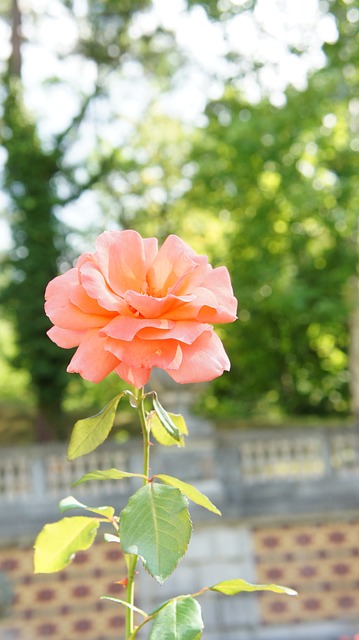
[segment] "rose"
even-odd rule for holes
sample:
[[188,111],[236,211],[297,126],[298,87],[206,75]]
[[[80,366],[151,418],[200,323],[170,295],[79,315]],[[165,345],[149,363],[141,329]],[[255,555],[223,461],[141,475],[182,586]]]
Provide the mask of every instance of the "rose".
[[138,388],[144,386],[148,381],[153,367],[162,368],[178,383],[204,382],[214,379],[230,368],[230,363],[219,338],[213,330],[212,324],[235,321],[237,304],[226,267],[212,268],[206,256],[197,255],[188,245],[175,235],[170,235],[159,250],[156,238],[143,239],[133,230],[105,232],[96,240],[96,252],[81,254],[74,268],[52,280],[47,286],[45,310],[54,325],[47,334],[59,346],[65,348],[78,347],[67,369],[69,373],[78,372],[86,381],[99,382],[114,370],[119,377]]

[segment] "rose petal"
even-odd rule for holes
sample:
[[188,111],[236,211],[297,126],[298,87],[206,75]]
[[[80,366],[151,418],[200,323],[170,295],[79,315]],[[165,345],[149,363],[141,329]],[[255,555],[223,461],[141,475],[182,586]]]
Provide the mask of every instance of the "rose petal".
[[128,291],[125,295],[125,300],[132,308],[136,312],[145,318],[157,318],[164,316],[171,315],[172,310],[174,310],[195,299],[195,297],[191,295],[183,296],[179,296],[169,295],[163,298],[157,298],[146,295],[142,295],[134,291]]
[[183,345],[182,349],[183,353],[182,362],[178,369],[166,369],[167,373],[178,383],[183,383],[206,382],[222,375],[223,371],[230,369],[230,363],[221,341],[214,331],[206,331],[191,345]]
[[107,316],[109,319],[114,316],[114,312],[112,312],[100,305],[97,300],[89,296],[87,292],[82,286],[78,285],[69,289],[69,300],[82,311],[87,314],[99,315],[103,316]]
[[75,266],[77,270],[80,270],[82,266],[83,265],[89,262],[91,262],[97,266],[97,262],[93,253],[85,252],[79,256],[76,262]]
[[137,334],[139,338],[147,340],[160,340],[173,339],[186,344],[192,344],[204,331],[208,331],[211,327],[210,325],[190,320],[188,321],[180,321],[176,322],[164,321],[169,323],[171,327],[167,331],[165,330],[148,327],[140,330]]
[[151,369],[139,368],[129,366],[125,363],[121,363],[118,367],[116,367],[115,371],[120,378],[139,389],[147,384],[149,380],[151,373]]
[[111,289],[116,293],[123,296],[127,290],[132,289],[139,292],[147,290],[146,274],[150,264],[154,259],[157,248],[157,242],[155,238],[148,239],[146,243],[137,232],[132,230],[126,230],[121,232],[105,232],[96,240],[96,250],[95,257],[104,276]]
[[[163,297],[169,293],[173,287],[177,294],[176,284],[181,291],[177,293],[182,293],[186,288],[189,280],[184,278],[199,268],[199,282],[202,279],[201,270],[207,266],[207,258],[204,256],[199,256],[184,242],[178,237],[174,235],[170,235],[165,241],[159,251],[157,256],[147,274],[147,278],[150,289],[151,295],[155,297]],[[183,288],[179,286],[179,281],[183,282]]]
[[46,312],[55,325],[49,332],[49,338],[66,349],[79,345],[68,367],[68,372],[77,372],[86,379],[98,382],[114,370],[122,378],[139,388],[148,382],[153,365],[164,369],[178,382],[199,382],[213,379],[229,368],[229,362],[220,340],[214,333],[211,324],[217,322],[230,322],[235,319],[236,303],[227,270],[223,267],[212,269],[205,256],[199,256],[177,236],[169,236],[159,251],[156,238],[143,239],[135,230],[104,232],[96,242],[96,252],[83,254],[78,260],[76,267],[49,283],[46,292]]
[[131,341],[142,329],[152,327],[157,329],[160,335],[175,326],[174,322],[164,319],[145,319],[127,316],[118,316],[112,320],[101,330],[100,335],[127,341]]
[[207,309],[202,309],[197,318],[204,322],[223,323],[232,322],[236,320],[237,306],[237,301],[233,294],[229,273],[226,267],[223,266],[213,269],[209,266],[207,274],[201,285],[202,289],[210,290],[216,297],[217,301],[217,313],[214,317],[211,312],[207,320]]
[[193,318],[200,322],[207,322],[211,324],[232,322],[236,319],[237,301],[233,294],[228,272],[225,267],[220,267],[212,270],[209,266],[206,278],[201,287],[197,287],[193,292],[195,299],[187,304],[180,307],[171,309],[166,313],[166,317],[172,320],[183,320]]
[[98,301],[98,304],[103,308],[110,311],[129,314],[128,305],[124,302],[123,298],[117,295],[111,290],[106,281],[97,264],[89,261],[83,264],[80,269],[81,282],[86,293],[92,298]]
[[145,368],[157,367],[167,369],[178,368],[182,360],[182,350],[180,344],[174,340],[142,340],[136,337],[130,342],[122,341],[117,339],[109,338],[105,338],[105,348],[113,354],[122,362],[132,367]]
[[101,381],[119,365],[118,359],[111,353],[104,349],[105,339],[98,336],[98,330],[93,330],[86,333],[69,364],[67,370],[70,373],[78,373],[86,380],[97,383]]
[[63,295],[63,291],[67,291],[69,287],[80,285],[79,284],[78,272],[76,268],[71,268],[66,272],[52,279],[48,284],[45,291],[45,300],[48,300],[55,296],[59,295]]
[[72,348],[78,346],[86,332],[87,331],[63,329],[55,326],[47,331],[47,334],[54,343],[58,346],[64,348]]
[[158,243],[157,238],[147,238],[143,239],[143,243],[145,256],[146,274],[154,261],[158,253]]
[[78,276],[77,269],[75,268],[53,279],[48,285],[46,289],[45,296],[46,301],[45,306],[45,312],[53,323],[58,326],[65,329],[83,330],[89,328],[100,327],[108,322],[108,315],[102,315],[83,312],[71,302],[69,296],[76,288],[81,286],[78,282]]

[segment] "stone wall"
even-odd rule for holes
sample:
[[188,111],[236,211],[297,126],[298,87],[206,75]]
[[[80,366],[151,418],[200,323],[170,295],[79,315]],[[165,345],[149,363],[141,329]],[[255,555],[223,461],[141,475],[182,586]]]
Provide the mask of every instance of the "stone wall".
[[[352,640],[359,632],[359,434],[354,428],[270,429],[216,433],[209,425],[192,421],[192,433],[185,450],[153,448],[152,473],[170,473],[196,485],[222,510],[222,518],[191,505],[194,532],[188,552],[173,575],[160,587],[141,569],[139,577],[140,606],[148,611],[172,595],[192,592],[225,579],[240,577],[252,582],[273,582],[293,587],[299,591],[298,598],[269,594],[245,594],[231,598],[212,593],[201,597],[206,640]],[[118,638],[121,616],[115,604],[98,602],[98,593],[122,588],[110,584],[123,577],[123,560],[107,565],[98,545],[69,569],[54,576],[33,576],[31,569],[31,543],[44,523],[58,519],[57,500],[71,493],[92,506],[109,503],[121,509],[130,494],[139,486],[136,480],[113,483],[89,483],[72,490],[70,484],[88,470],[115,467],[125,470],[140,470],[142,454],[138,443],[130,442],[123,445],[104,446],[93,454],[72,463],[66,463],[64,447],[58,445],[10,449],[0,452],[0,538],[3,549],[0,554],[0,568],[17,597],[0,624],[0,640],[29,640],[46,637],[56,640],[71,640],[79,637],[88,640],[111,640],[110,617]],[[45,604],[38,595],[44,589],[53,594]],[[103,628],[99,629],[97,608],[101,605]],[[15,633],[14,620],[22,622]],[[52,626],[45,621],[46,616],[51,618]]]

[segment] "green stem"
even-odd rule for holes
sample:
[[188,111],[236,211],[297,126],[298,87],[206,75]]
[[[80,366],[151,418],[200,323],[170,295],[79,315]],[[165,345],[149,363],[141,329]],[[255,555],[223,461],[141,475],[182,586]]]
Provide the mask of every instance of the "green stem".
[[[134,588],[135,586],[134,579],[138,557],[138,556],[134,554],[127,555],[128,561],[128,573],[127,578],[126,597],[126,601],[133,606],[134,602]],[[132,609],[126,607],[125,623],[126,633],[126,639],[130,638],[130,637],[134,630],[134,613]]]
[[[143,438],[143,474],[145,477],[143,481],[143,485],[146,485],[148,481],[149,469],[149,465],[150,445],[149,436],[146,424],[144,401],[145,396],[143,387],[139,390],[135,389],[134,392],[137,402],[137,407]],[[129,554],[127,557],[127,565],[128,569],[126,593],[126,602],[134,606],[134,598],[135,584],[134,580],[138,558],[137,554]],[[131,636],[134,630],[134,611],[126,607],[126,640]]]
[[138,390],[136,394],[137,399],[137,403],[139,418],[141,426],[143,439],[143,474],[147,477],[143,481],[143,485],[146,485],[148,481],[149,469],[150,443],[149,436],[146,423],[144,403],[144,388]]

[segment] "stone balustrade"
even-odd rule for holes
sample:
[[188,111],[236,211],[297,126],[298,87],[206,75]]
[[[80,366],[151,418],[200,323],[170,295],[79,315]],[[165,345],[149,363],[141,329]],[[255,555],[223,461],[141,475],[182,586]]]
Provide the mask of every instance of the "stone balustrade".
[[[353,427],[319,428],[269,428],[227,431],[216,430],[190,417],[188,423],[191,435],[185,448],[152,447],[151,474],[166,473],[192,483],[211,498],[224,516],[220,518],[192,504],[190,510],[195,527],[188,553],[172,576],[160,587],[141,569],[139,576],[140,606],[149,611],[167,597],[200,589],[219,580],[241,577],[251,582],[276,582],[296,588],[300,594],[297,599],[273,594],[245,594],[233,600],[211,592],[202,602],[208,640],[304,640],[341,640],[355,637],[359,630],[359,575],[356,561],[359,554],[359,493],[357,489],[359,472],[359,432]],[[68,637],[75,637],[75,630],[87,624],[89,640],[98,640],[93,594],[87,585],[97,585],[100,575],[108,592],[113,578],[104,570],[103,558],[97,548],[79,556],[73,579],[68,571],[50,577],[32,576],[31,547],[35,536],[44,523],[59,519],[58,500],[70,494],[89,505],[112,504],[118,513],[132,492],[140,486],[140,480],[133,478],[115,482],[89,482],[73,488],[71,484],[88,471],[113,467],[127,471],[141,471],[142,455],[140,441],[131,440],[123,444],[108,442],[93,453],[67,463],[65,444],[7,448],[0,451],[0,542],[3,548],[0,565],[16,594],[14,609],[0,624],[0,638],[15,630],[20,640],[51,635],[56,640],[63,640],[65,629]],[[108,616],[108,638],[123,622],[105,607],[103,614]],[[47,607],[40,607],[40,594],[54,597]],[[71,593],[71,606],[57,605],[67,592]],[[83,572],[86,565],[91,573]]]
[[[202,480],[215,479],[214,465],[231,480],[235,479],[252,486],[279,482],[316,480],[328,477],[344,478],[359,474],[359,432],[351,428],[256,429],[239,431],[211,432],[209,442],[207,433],[201,438],[191,437],[186,448],[180,451],[167,448],[159,452],[154,449],[153,456],[157,467],[160,462],[173,469],[173,462],[178,458],[179,473],[183,467],[188,477]],[[113,467],[127,471],[131,470],[131,461],[137,462],[140,444],[135,440],[124,444],[114,442],[104,445],[94,452],[70,462],[66,460],[65,445],[60,443],[28,446],[7,447],[0,450],[0,503],[10,503],[25,500],[46,501],[60,496],[70,488],[72,484],[88,471]],[[76,492],[90,495],[112,493],[113,482],[90,482],[77,487]],[[229,468],[226,463],[228,456],[233,458],[235,468]],[[126,486],[125,480],[121,483],[123,492]],[[185,457],[187,465],[182,465]]]
[[[359,507],[359,500],[353,479],[359,475],[359,432],[352,427],[327,429],[323,428],[259,429],[217,431],[208,427],[197,431],[195,427],[185,449],[153,447],[152,458],[152,473],[167,473],[193,483],[217,502],[229,517],[265,515],[270,500],[270,513],[344,508],[349,509]],[[94,452],[71,462],[66,461],[66,449],[64,443],[5,448],[0,451],[0,507],[9,506],[15,515],[17,509],[39,514],[37,520],[51,511],[58,500],[71,493],[80,499],[104,499],[112,497],[121,502],[138,484],[136,478],[119,482],[89,482],[72,489],[71,484],[87,472],[96,469],[116,468],[126,471],[140,471],[142,457],[140,443],[134,440],[121,444],[114,441],[107,443]],[[0,521],[0,536],[3,522]]]

